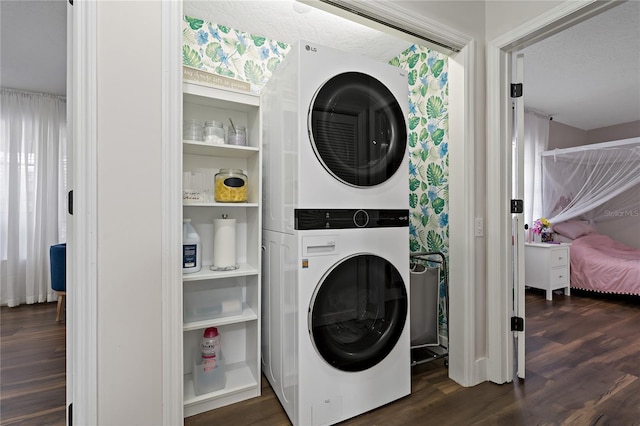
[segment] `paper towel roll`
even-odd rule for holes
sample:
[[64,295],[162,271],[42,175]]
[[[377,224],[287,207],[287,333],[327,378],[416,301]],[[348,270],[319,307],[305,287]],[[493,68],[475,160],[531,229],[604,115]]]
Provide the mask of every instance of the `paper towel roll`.
[[236,219],[230,219],[225,218],[221,219],[213,219],[214,229],[213,258],[213,269],[232,269],[236,267]]

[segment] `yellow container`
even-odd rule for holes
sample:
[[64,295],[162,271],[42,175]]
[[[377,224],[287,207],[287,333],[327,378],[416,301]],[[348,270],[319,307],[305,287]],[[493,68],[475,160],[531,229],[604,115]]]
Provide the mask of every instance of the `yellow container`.
[[215,202],[247,202],[247,177],[240,169],[221,169],[220,172],[215,175]]

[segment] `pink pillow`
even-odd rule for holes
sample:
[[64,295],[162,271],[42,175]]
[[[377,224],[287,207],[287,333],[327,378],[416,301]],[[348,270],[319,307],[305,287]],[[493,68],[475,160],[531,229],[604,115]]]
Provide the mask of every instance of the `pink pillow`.
[[587,221],[568,221],[553,225],[553,231],[568,238],[573,239],[579,238],[581,236],[591,233],[596,232],[596,228]]

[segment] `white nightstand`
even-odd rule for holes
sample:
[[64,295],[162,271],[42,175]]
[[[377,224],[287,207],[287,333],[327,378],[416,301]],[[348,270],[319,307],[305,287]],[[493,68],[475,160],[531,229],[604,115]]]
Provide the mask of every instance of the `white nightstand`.
[[525,243],[525,286],[546,290],[546,299],[552,301],[552,291],[558,289],[564,289],[564,295],[570,295],[570,244],[529,243]]

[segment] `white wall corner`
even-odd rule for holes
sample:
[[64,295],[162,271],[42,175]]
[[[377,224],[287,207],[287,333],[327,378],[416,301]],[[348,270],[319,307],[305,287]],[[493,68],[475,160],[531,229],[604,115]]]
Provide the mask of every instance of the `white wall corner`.
[[487,338],[487,378],[499,384],[510,380],[512,363],[508,362],[509,346],[506,337],[506,320],[508,313],[507,287],[508,283],[509,257],[510,219],[508,209],[510,194],[509,186],[510,174],[505,172],[505,168],[510,169],[508,136],[510,127],[508,112],[509,99],[506,88],[506,80],[509,66],[506,53],[491,43],[487,47],[487,219],[485,231],[487,252],[494,254],[487,257]]
[[475,117],[474,99],[475,85],[474,75],[476,43],[469,39],[467,44],[458,54],[450,56],[449,66],[450,88],[450,169],[455,172],[450,174],[450,222],[451,230],[449,256],[451,265],[458,265],[454,268],[450,268],[449,293],[450,301],[449,324],[449,347],[454,349],[449,353],[449,374],[451,379],[464,386],[472,386],[478,384],[477,379],[480,375],[476,371],[476,339],[485,337],[476,335],[475,316],[477,310],[475,292],[478,284],[475,272],[475,241],[473,229],[475,213],[475,141],[474,137]]

